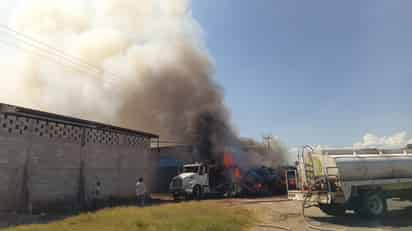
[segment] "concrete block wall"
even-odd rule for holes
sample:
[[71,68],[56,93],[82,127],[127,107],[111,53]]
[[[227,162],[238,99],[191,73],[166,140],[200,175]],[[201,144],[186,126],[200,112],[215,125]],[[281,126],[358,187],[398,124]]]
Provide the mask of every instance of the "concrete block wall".
[[6,118],[4,115],[0,114],[0,210],[4,210],[9,208],[13,208],[19,206],[18,198],[23,196],[22,193],[22,182],[25,163],[27,159],[29,144],[25,141],[29,140],[26,134],[20,134],[15,128],[15,118]]
[[80,143],[66,141],[59,139],[49,139],[45,137],[33,137],[31,140],[31,145],[29,150],[30,154],[30,163],[28,175],[30,196],[34,208],[46,206],[50,202],[56,202],[58,201],[72,203],[76,201],[79,188],[80,158],[81,150]]
[[148,179],[150,172],[149,166],[150,152],[150,138],[140,134],[123,133],[112,130],[107,131],[63,123],[21,116],[8,115],[0,112],[0,211],[22,210],[30,208],[46,208],[50,204],[57,202],[72,204],[81,203],[81,198],[90,199],[98,179],[102,184],[102,196],[126,197],[134,195],[136,178],[142,176]]

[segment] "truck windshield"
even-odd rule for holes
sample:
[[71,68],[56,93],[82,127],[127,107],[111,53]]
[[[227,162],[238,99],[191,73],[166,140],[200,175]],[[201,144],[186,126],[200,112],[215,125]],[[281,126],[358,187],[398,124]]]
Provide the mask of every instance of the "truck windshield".
[[185,166],[183,172],[188,173],[197,173],[199,168],[199,166]]

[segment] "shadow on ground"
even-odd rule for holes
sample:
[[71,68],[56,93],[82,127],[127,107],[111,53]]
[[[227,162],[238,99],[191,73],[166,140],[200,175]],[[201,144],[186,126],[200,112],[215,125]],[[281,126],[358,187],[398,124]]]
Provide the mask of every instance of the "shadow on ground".
[[380,228],[384,227],[387,228],[403,228],[408,227],[412,228],[412,205],[401,209],[390,210],[385,217],[374,219],[370,219],[361,218],[357,215],[353,213],[350,213],[345,216],[338,217],[326,216],[318,217],[309,215],[310,220],[313,221],[318,222],[322,224],[330,224],[349,227],[355,227],[374,228],[378,227]]

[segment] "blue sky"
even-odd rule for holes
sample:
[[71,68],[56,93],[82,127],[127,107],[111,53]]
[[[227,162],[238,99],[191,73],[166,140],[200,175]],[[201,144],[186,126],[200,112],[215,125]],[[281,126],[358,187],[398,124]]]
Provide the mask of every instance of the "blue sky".
[[291,146],[306,144],[327,144],[333,146],[348,146],[360,140],[365,133],[372,133],[382,137],[402,131],[412,134],[412,43],[411,14],[412,2],[404,1],[286,1],[214,0],[202,1],[193,1],[193,14],[204,30],[207,45],[216,65],[216,79],[225,89],[225,100],[232,113],[234,123],[241,135],[259,138],[262,133],[269,133],[278,136],[287,144]]

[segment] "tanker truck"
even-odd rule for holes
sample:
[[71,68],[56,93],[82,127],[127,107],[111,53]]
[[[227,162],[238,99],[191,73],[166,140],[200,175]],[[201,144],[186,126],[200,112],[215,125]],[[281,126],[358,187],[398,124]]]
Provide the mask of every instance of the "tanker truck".
[[396,198],[399,200],[412,200],[412,145],[408,145],[407,147],[398,149],[345,149],[323,150],[315,150],[306,145],[303,150],[299,155],[297,164],[299,188],[305,193],[304,202],[317,206],[324,212],[330,215],[343,215],[347,210],[351,210],[363,217],[377,217],[385,215],[387,208],[387,199],[392,198]]

